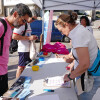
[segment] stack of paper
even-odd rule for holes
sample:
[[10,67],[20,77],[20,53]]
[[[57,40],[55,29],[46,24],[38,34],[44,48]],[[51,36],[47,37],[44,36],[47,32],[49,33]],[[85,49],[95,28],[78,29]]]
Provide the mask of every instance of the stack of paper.
[[56,77],[46,78],[45,81],[46,86],[58,86],[71,87],[71,86],[70,82],[68,82],[64,83],[63,78],[64,77],[58,76]]

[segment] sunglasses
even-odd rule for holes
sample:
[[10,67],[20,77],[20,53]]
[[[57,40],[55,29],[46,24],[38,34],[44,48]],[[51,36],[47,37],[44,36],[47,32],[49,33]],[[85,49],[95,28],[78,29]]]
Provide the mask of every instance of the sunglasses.
[[23,23],[27,23],[27,21],[21,17]]
[[25,19],[22,19],[23,24],[24,23],[28,23],[27,22]]

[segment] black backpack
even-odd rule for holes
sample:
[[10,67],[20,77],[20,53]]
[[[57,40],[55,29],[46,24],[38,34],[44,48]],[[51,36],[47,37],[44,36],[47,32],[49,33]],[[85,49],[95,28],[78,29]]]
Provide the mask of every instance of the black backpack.
[[3,52],[3,46],[5,33],[7,32],[7,24],[5,20],[0,18],[1,23],[4,25],[4,32],[2,36],[0,38],[0,44],[1,42],[0,51],[0,56],[2,56]]
[[[16,40],[12,39],[10,45],[9,50],[10,54],[12,54],[17,51],[18,47],[18,40]],[[26,36],[25,35],[27,28],[27,22],[25,25],[25,29],[22,35],[22,36]]]

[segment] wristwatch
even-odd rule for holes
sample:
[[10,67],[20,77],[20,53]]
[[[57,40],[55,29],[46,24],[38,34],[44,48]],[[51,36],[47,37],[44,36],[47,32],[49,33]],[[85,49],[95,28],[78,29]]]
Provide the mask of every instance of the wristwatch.
[[71,74],[69,72],[68,77],[70,80],[74,80],[70,77]]

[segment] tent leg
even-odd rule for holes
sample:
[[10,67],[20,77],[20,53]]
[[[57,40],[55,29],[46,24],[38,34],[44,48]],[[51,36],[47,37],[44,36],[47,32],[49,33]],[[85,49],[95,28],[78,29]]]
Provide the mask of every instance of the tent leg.
[[42,49],[43,45],[44,40],[43,42],[44,36],[44,10],[42,10],[42,34],[40,36],[40,44],[39,53],[41,49]]

